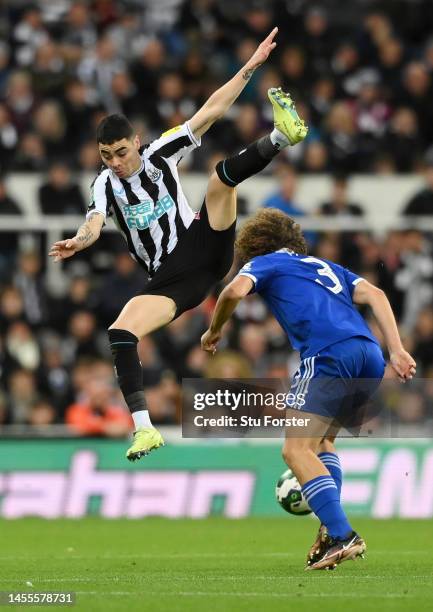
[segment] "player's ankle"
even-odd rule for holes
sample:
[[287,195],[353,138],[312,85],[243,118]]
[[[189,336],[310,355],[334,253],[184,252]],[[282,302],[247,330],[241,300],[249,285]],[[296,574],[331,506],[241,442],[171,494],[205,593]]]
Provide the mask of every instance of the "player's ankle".
[[288,147],[290,143],[288,139],[281,131],[276,128],[274,128],[269,137],[273,145],[278,147],[278,150]]
[[149,410],[140,410],[132,413],[132,417],[134,422],[135,429],[144,428],[154,428],[154,427],[150,419]]

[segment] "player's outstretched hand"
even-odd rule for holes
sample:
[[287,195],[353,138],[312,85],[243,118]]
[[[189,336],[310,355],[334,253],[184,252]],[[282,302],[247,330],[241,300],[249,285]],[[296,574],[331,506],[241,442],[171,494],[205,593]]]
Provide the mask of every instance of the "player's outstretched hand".
[[250,59],[247,64],[247,68],[253,70],[265,62],[272,51],[276,46],[276,42],[273,40],[279,30],[276,26],[266,38],[262,41],[253,55]]
[[390,362],[393,369],[397,374],[400,380],[404,382],[413,378],[416,373],[416,362],[408,352],[403,349],[397,351],[390,354]]
[[56,242],[52,246],[49,253],[49,256],[54,258],[54,263],[70,257],[74,255],[78,250],[78,243],[76,238],[72,238],[65,240]]
[[209,329],[201,336],[201,346],[202,350],[215,354],[217,347],[217,345],[222,336],[221,332],[213,332]]

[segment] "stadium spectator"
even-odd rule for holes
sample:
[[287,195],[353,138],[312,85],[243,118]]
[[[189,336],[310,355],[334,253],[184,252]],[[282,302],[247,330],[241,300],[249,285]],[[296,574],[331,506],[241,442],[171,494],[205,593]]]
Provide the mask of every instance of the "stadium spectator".
[[27,423],[34,428],[36,433],[45,429],[56,422],[56,417],[57,415],[56,410],[52,403],[45,399],[42,398],[35,401],[31,407],[28,417]]
[[41,212],[46,215],[60,215],[71,214],[82,215],[86,208],[83,196],[80,188],[77,183],[73,183],[69,167],[64,163],[58,162],[52,165],[48,173],[48,178],[47,182],[41,185],[38,193]]
[[66,126],[63,111],[59,103],[55,101],[47,100],[38,107],[33,116],[33,127],[42,139],[47,154],[50,159],[61,159],[66,155],[71,152],[70,147],[66,138]]
[[423,177],[424,175],[425,186],[412,197],[403,209],[403,214],[408,215],[431,215],[433,212],[433,148],[429,150],[424,159]]
[[419,312],[433,300],[433,257],[431,251],[431,246],[429,242],[421,232],[416,230],[408,230],[403,237],[402,245],[401,264],[401,268],[396,272],[395,279],[395,284],[398,289],[404,293],[403,306],[401,322],[403,328],[409,332],[413,331]]
[[412,61],[404,67],[403,74],[403,86],[400,103],[413,109],[417,114],[420,127],[424,136],[431,142],[433,135],[433,110],[431,106],[432,84],[430,75],[426,67],[422,62]]
[[29,250],[30,251],[22,251],[18,259],[17,268],[13,276],[13,284],[20,290],[24,305],[25,316],[30,325],[36,328],[45,322],[47,315],[47,306],[48,296],[46,291],[44,279],[42,276],[42,264],[40,256],[38,252]]
[[405,107],[400,107],[394,113],[389,123],[387,131],[380,146],[390,159],[393,159],[397,172],[410,172],[414,170],[419,166],[423,144],[419,129],[417,116],[412,109]]
[[362,148],[354,114],[347,102],[340,101],[333,104],[326,119],[325,134],[325,140],[328,150],[331,168],[336,171],[339,170],[352,173],[363,169],[362,156]]
[[94,48],[98,38],[96,27],[89,8],[85,2],[72,2],[64,23],[64,30],[61,36],[62,52],[70,63],[76,64],[81,58],[83,53]]
[[51,299],[50,308],[50,322],[52,327],[61,334],[65,333],[68,322],[75,313],[83,310],[95,313],[98,302],[98,297],[96,292],[93,287],[93,281],[86,266],[83,270],[73,271],[69,280],[69,285],[65,296]]
[[333,180],[331,195],[330,200],[322,204],[319,209],[319,213],[322,215],[329,215],[348,216],[346,215],[361,216],[364,214],[362,209],[359,205],[349,201],[348,192],[348,179],[347,175],[341,174],[335,174]]
[[73,314],[68,323],[68,336],[64,339],[62,348],[66,364],[72,364],[82,357],[100,358],[108,353],[108,348],[105,337],[98,328],[96,317],[91,312],[84,310],[79,310]]
[[32,71],[33,87],[35,92],[38,97],[46,97],[57,98],[63,95],[66,78],[66,66],[57,46],[53,41],[50,40],[38,46],[36,53],[35,59],[32,65]]
[[43,341],[42,354],[42,358],[38,374],[38,379],[39,387],[43,395],[50,398],[52,404],[56,410],[56,421],[63,422],[65,408],[73,401],[73,388],[69,370],[65,367],[61,350],[61,343],[59,337],[54,337],[51,333],[50,337],[46,336]]
[[132,426],[132,420],[129,413],[123,407],[113,400],[113,388],[99,379],[86,382],[86,397],[71,405],[67,408],[66,415],[66,422],[74,432],[84,436],[90,436],[123,437],[128,434]]
[[[9,195],[7,189],[6,184],[4,178],[0,176],[0,215],[22,215],[22,211],[16,200]],[[4,251],[5,247],[3,240],[2,241],[2,251]]]
[[31,411],[34,404],[41,399],[37,389],[37,383],[35,375],[31,371],[24,369],[15,369],[8,378],[8,422],[13,424],[28,423]]
[[0,98],[3,98],[6,92],[6,88],[8,80],[10,69],[10,59],[11,61],[10,49],[6,42],[0,40]]
[[304,31],[301,40],[303,41],[310,64],[315,74],[322,74],[328,71],[330,59],[335,39],[335,32],[332,31],[326,11],[327,10],[318,3],[307,8],[304,20]]
[[414,354],[415,358],[420,365],[421,373],[425,377],[429,366],[433,363],[433,308],[431,304],[419,313],[414,332]]
[[25,316],[23,299],[20,291],[16,287],[9,285],[4,286],[0,295],[0,332],[3,333],[8,330],[9,326],[16,321],[25,320]]
[[41,358],[39,345],[36,337],[27,323],[23,321],[16,321],[11,323],[5,335],[5,350],[10,358],[21,368],[34,372],[39,368]]
[[267,350],[267,340],[265,328],[261,325],[250,323],[248,323],[242,327],[239,334],[239,350],[248,360],[254,372],[254,376],[259,377],[264,376],[266,372],[268,359]]
[[126,303],[134,296],[141,293],[146,283],[146,279],[140,269],[127,252],[121,252],[116,255],[113,262],[113,272],[105,277],[97,296],[99,304],[98,313],[101,323],[107,327],[113,322]]
[[12,170],[20,172],[42,172],[46,170],[48,166],[48,161],[44,144],[40,136],[34,132],[26,132],[18,143],[15,158],[12,163]]
[[112,92],[111,84],[114,75],[125,70],[124,62],[118,57],[116,48],[112,40],[108,36],[104,36],[98,39],[95,49],[90,49],[86,56],[82,59],[77,68],[78,77],[88,86],[92,94],[94,102],[103,106],[107,112],[115,112],[115,98]]
[[2,104],[0,104],[0,172],[3,172],[9,168],[12,162],[14,153],[18,143],[18,136],[15,127],[10,119],[10,115],[8,109]]
[[91,134],[92,118],[96,108],[89,99],[89,91],[85,84],[77,79],[73,79],[65,86],[63,104],[66,127],[66,138],[68,142],[68,146],[75,152],[77,147]]
[[9,111],[11,120],[19,135],[23,134],[31,128],[32,115],[37,106],[36,97],[32,87],[31,78],[27,72],[16,70],[10,73],[7,85],[5,102]]
[[323,142],[317,140],[306,144],[304,157],[301,163],[300,168],[302,172],[311,174],[327,172],[329,170],[328,155],[327,149]]
[[97,146],[94,140],[90,140],[83,143],[79,150],[77,166],[78,169],[85,172],[90,172],[94,174],[98,172],[101,167],[101,161],[99,151]]
[[276,165],[274,175],[278,181],[279,188],[277,192],[269,196],[263,203],[263,207],[268,208],[276,208],[290,216],[303,216],[305,213],[294,200],[297,186],[297,178],[295,169],[290,164],[280,164]]
[[42,44],[48,41],[49,37],[47,30],[43,21],[41,12],[37,5],[30,5],[23,13],[18,22],[13,29],[12,34],[15,56],[17,63],[22,66],[30,66],[34,60],[37,48]]
[[132,118],[140,115],[142,108],[142,102],[137,93],[137,89],[130,77],[128,72],[118,72],[112,77],[111,87],[114,98],[113,103],[113,109],[118,112]]

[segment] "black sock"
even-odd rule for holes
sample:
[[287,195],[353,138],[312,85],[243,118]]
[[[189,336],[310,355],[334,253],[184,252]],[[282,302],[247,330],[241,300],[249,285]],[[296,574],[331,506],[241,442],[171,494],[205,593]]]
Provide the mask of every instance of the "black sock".
[[253,143],[237,155],[219,162],[216,166],[216,171],[221,181],[230,187],[234,187],[244,180],[264,169],[277,154],[280,150],[280,145],[272,143],[269,135]]
[[120,388],[131,413],[141,410],[148,410],[143,389],[143,374],[137,351],[138,338],[129,331],[120,329],[109,329],[108,333],[111,351],[113,356],[115,371]]

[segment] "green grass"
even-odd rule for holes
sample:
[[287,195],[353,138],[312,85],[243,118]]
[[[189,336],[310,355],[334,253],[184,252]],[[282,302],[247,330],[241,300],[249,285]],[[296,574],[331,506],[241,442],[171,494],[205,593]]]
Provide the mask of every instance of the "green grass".
[[[315,531],[316,523],[308,518],[226,520],[222,518],[172,521],[154,518],[134,521],[90,519],[66,520],[48,521],[29,519],[2,522],[0,557],[0,591],[73,591],[77,593],[77,609],[93,612],[99,610],[140,611],[245,611],[330,610],[370,611],[431,610],[433,598],[433,555],[430,548],[433,537],[433,521],[391,521],[355,520],[355,526],[368,542],[367,559],[344,563],[335,572],[304,572],[304,558]],[[34,587],[26,586],[28,580]]]

